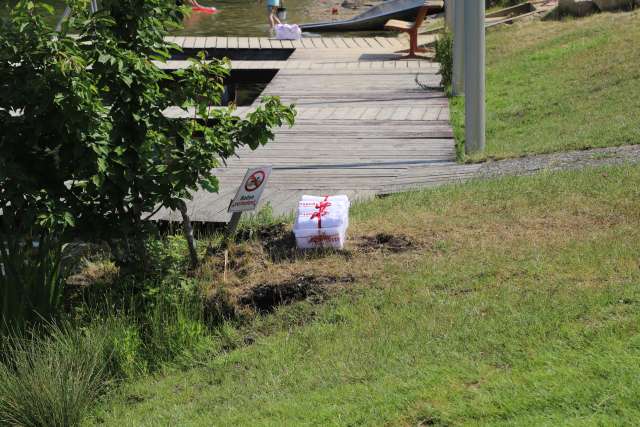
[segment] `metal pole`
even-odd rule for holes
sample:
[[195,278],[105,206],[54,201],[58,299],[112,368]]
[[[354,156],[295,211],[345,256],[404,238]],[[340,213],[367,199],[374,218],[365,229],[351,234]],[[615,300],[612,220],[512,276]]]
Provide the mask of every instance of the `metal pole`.
[[454,2],[454,11],[453,34],[454,39],[453,50],[453,63],[452,86],[452,91],[454,96],[464,95],[464,28],[464,4],[465,0],[449,0]]
[[485,144],[485,27],[484,23],[485,11],[485,2],[477,0],[465,0],[465,20],[464,24],[465,34],[464,43],[465,61],[465,151],[469,154],[484,152]]
[[446,28],[450,31],[452,31],[454,27],[454,20],[455,8],[457,1],[455,0],[445,0],[445,24]]
[[60,32],[62,28],[62,26],[65,20],[66,20],[70,17],[71,13],[71,7],[67,6],[64,11],[61,17],[56,26],[55,30],[56,32]]

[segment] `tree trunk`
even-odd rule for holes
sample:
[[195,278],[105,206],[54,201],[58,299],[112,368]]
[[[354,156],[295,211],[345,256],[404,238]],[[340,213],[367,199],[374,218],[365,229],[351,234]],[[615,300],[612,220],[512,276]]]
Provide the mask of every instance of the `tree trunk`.
[[185,237],[187,241],[189,250],[191,265],[192,268],[197,268],[199,264],[198,255],[197,256],[196,246],[192,224],[189,217],[187,211],[186,203],[182,203],[178,206],[183,219],[183,229]]

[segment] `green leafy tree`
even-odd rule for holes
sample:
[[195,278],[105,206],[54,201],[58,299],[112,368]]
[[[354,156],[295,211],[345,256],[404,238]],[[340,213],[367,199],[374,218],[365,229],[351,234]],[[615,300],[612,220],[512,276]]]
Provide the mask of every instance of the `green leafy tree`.
[[[12,255],[36,242],[47,242],[53,253],[59,253],[61,245],[74,239],[109,242],[122,265],[139,265],[144,259],[144,237],[149,228],[148,215],[161,207],[182,211],[187,231],[190,227],[184,201],[199,187],[217,192],[217,180],[210,172],[243,145],[256,149],[273,138],[273,129],[285,124],[292,125],[295,114],[292,106],[283,106],[277,98],[265,98],[261,107],[243,119],[234,116],[232,108],[212,108],[220,104],[224,80],[230,72],[228,61],[205,61],[203,55],[191,60],[190,68],[172,71],[163,70],[158,65],[169,58],[178,47],[165,41],[167,32],[180,24],[184,11],[176,6],[174,0],[102,0],[98,14],[88,15],[85,1],[73,0],[69,2],[74,12],[58,33],[40,17],[50,7],[32,1],[22,0],[10,12],[10,18],[0,26],[0,207],[0,249],[7,263]],[[170,119],[163,112],[173,105],[190,112],[192,118],[187,120]],[[2,291],[3,304],[10,304]]]

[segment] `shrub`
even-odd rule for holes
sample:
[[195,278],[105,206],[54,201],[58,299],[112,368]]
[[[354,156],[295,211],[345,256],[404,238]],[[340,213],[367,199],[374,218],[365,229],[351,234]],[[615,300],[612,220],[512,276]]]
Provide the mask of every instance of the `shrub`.
[[[234,115],[231,108],[211,108],[220,104],[226,78],[230,73],[228,61],[205,61],[203,54],[192,60],[188,68],[174,71],[162,70],[156,63],[171,57],[178,48],[164,39],[167,34],[182,22],[181,9],[169,0],[102,0],[100,13],[88,15],[82,10],[87,1],[68,1],[75,11],[58,32],[42,18],[42,12],[52,9],[42,2],[19,0],[9,11],[10,18],[0,22],[0,184],[0,232],[13,234],[18,240],[27,241],[35,227],[64,242],[79,239],[86,241],[108,241],[120,266],[130,267],[133,274],[143,271],[147,261],[144,242],[151,225],[144,219],[161,207],[182,212],[185,225],[190,224],[184,203],[196,189],[217,192],[217,179],[210,172],[243,145],[255,149],[274,139],[273,129],[294,122],[294,110],[273,97],[266,97],[262,105],[244,118]],[[167,117],[163,112],[172,105],[193,113],[190,119],[178,120]],[[17,221],[5,222],[6,212],[11,212]]]
[[451,33],[447,31],[444,31],[437,40],[435,45],[436,55],[435,60],[440,63],[440,69],[438,73],[442,76],[442,85],[448,93],[450,91],[452,82],[453,66],[453,38]]

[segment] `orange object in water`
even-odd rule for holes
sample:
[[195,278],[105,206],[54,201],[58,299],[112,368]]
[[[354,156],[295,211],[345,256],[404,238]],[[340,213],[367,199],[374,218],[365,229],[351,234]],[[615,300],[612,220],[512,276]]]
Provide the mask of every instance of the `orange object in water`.
[[220,13],[220,10],[219,10],[214,7],[205,7],[199,6],[201,7],[192,7],[192,11],[197,12],[205,13],[206,14],[211,14],[209,15]]

